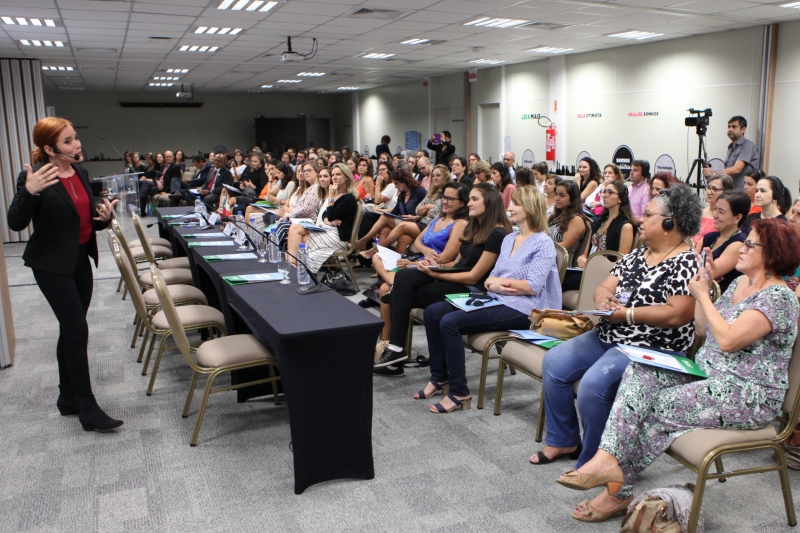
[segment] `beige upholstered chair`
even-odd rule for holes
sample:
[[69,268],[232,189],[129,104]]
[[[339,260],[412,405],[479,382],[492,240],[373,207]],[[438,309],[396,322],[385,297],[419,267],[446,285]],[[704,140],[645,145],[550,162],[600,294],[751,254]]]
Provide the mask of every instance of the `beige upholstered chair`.
[[[138,246],[131,246],[127,240],[116,217],[112,215],[111,222],[111,227],[119,239],[124,249],[137,269],[140,263],[149,263],[140,243]],[[171,258],[173,254],[171,246],[153,245],[153,253],[156,258],[161,259]],[[118,285],[117,292],[120,291],[123,285],[123,281],[121,277]],[[127,289],[122,298],[123,300],[126,299]]]
[[[789,367],[789,388],[785,396],[778,431],[772,423],[761,429],[748,430],[702,429],[692,431],[676,439],[666,453],[697,474],[692,510],[689,519],[689,533],[695,533],[707,481],[713,479],[725,481],[726,477],[777,471],[779,475],[788,524],[795,527],[797,521],[795,514],[785,454],[781,444],[789,437],[798,421],[800,410],[800,342],[795,341]],[[722,463],[723,455],[773,449],[775,462],[770,464],[726,472]],[[715,473],[707,472],[713,462],[717,468]]]
[[[148,237],[147,240],[152,246],[160,246],[164,247],[168,249],[172,249],[172,243],[168,239],[157,237]],[[136,239],[128,242],[128,245],[132,248],[141,248],[141,239]],[[113,210],[110,215],[113,219],[117,219]]]
[[587,253],[591,244],[591,240],[592,232],[591,224],[588,220],[584,220],[585,230],[580,240],[580,243],[573,257],[570,258],[570,262],[569,267],[577,267],[577,258]]
[[147,259],[150,264],[155,264],[162,270],[181,268],[190,269],[191,267],[188,257],[174,257],[169,259],[157,260],[152,246],[147,239],[145,228],[138,214],[133,213],[132,218],[137,235],[140,237],[139,241]]
[[364,204],[359,200],[357,204],[357,209],[353,224],[353,229],[346,250],[337,250],[324,262],[321,268],[334,269],[343,269],[342,260],[344,262],[355,285],[356,291],[360,292],[360,288],[350,261],[350,257],[356,253],[355,243],[358,239],[358,233],[364,212]]
[[608,260],[611,256],[618,259],[624,256],[617,251],[600,251],[588,257],[584,267],[581,283],[579,290],[573,290],[565,291],[562,295],[562,308],[566,310],[582,310],[594,308],[594,291],[605,281],[614,265],[612,261]]
[[[140,292],[135,279],[138,274],[130,264],[127,255],[123,253],[119,241],[111,230],[109,230],[109,247],[114,257],[122,279],[126,284],[126,290]],[[207,305],[207,299],[200,289],[189,285],[171,285],[167,287],[176,305]],[[144,348],[150,333],[145,327],[140,315],[137,309],[134,322],[136,327],[130,348],[135,348],[137,338],[142,334],[145,335],[137,362],[142,362]],[[161,307],[154,289],[149,289],[140,295],[144,301],[146,315],[152,317]],[[153,344],[151,340],[150,352],[152,352]],[[136,303],[133,304],[136,310]]]
[[567,267],[568,269],[569,254],[567,250],[560,244],[553,242],[556,250],[556,260],[559,276],[560,283],[563,283]]
[[[276,382],[281,378],[273,373],[278,366],[277,359],[254,335],[233,335],[209,340],[200,345],[193,357],[192,351],[181,320],[180,309],[175,307],[160,272],[157,267],[151,266],[151,272],[157,294],[161,303],[166,323],[171,330],[177,345],[193,372],[190,388],[182,415],[187,418],[199,374],[208,375],[195,426],[190,442],[191,447],[196,445],[208,399],[211,393],[226,391],[263,383],[271,383],[275,404],[280,402]],[[212,388],[215,378],[224,372],[267,365],[271,377],[234,385]]]

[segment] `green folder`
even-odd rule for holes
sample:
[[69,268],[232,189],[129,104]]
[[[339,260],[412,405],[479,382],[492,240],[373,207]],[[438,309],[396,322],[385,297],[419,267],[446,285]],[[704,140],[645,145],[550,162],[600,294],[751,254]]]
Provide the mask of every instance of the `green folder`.
[[254,283],[273,281],[278,281],[283,279],[283,275],[277,272],[273,273],[250,274],[242,275],[235,275],[223,276],[223,279],[232,286]]
[[707,374],[701,370],[695,362],[685,357],[668,354],[636,346],[631,346],[619,344],[616,346],[631,360],[638,363],[671,370],[704,378],[708,378]]
[[238,260],[257,259],[257,256],[253,253],[248,253],[229,254],[215,255],[210,255],[204,256],[205,262],[216,262],[230,260]]

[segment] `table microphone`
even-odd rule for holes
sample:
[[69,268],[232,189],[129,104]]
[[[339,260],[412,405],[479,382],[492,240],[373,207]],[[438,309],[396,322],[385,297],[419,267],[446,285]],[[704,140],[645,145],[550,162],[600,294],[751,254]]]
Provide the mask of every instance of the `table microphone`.
[[[194,216],[197,214],[193,212],[175,217],[172,218],[174,219],[183,218],[189,216]],[[150,228],[158,224],[158,222],[153,222],[155,223],[150,223],[145,227]]]
[[[301,264],[309,275],[310,279],[314,282],[314,286],[298,288],[296,292],[301,295],[325,292],[331,290],[331,288],[319,282],[315,273],[311,272],[307,264],[301,261],[294,255],[286,251],[280,253],[285,253]],[[243,224],[253,229],[266,238],[270,242],[274,244],[280,249],[279,243],[275,241],[266,233],[254,226],[244,221],[238,221],[231,217],[221,217],[221,222],[230,222],[236,224]],[[246,232],[243,233],[254,249],[258,249],[255,244]]]

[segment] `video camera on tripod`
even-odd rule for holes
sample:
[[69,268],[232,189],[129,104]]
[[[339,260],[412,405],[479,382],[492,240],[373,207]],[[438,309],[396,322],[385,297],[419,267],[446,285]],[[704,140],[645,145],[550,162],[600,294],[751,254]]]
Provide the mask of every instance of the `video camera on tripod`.
[[[685,117],[685,126],[689,127],[704,128],[704,129],[709,125],[711,116],[713,116],[712,109],[708,108],[704,110],[697,110],[693,108],[686,111],[698,116]],[[698,135],[700,134],[698,130]]]
[[[695,127],[699,140],[698,156],[693,162],[688,174],[687,180],[687,184],[696,188],[699,194],[700,189],[704,187],[703,173],[703,168],[708,165],[708,156],[705,145],[705,137],[711,116],[713,116],[712,109],[708,108],[701,110],[690,108],[688,112],[695,116],[685,117],[685,127]],[[691,184],[691,175],[696,172],[696,180],[695,184]]]

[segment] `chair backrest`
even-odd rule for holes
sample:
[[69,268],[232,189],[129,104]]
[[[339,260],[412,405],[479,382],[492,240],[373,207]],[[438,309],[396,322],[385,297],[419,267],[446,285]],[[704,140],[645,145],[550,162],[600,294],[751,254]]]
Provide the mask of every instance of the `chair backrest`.
[[[130,263],[135,271],[138,270],[137,263],[133,256],[124,234],[119,223],[116,219],[111,219],[111,228],[118,240],[122,249],[127,256]],[[138,281],[138,275],[137,278]]]
[[718,300],[721,295],[721,288],[717,282],[716,281],[712,281],[711,290],[711,297],[712,303],[714,303]]
[[168,323],[174,340],[177,346],[191,367],[196,370],[199,368],[194,361],[191,355],[191,349],[189,341],[182,323],[177,313],[176,307],[168,290],[166,284],[161,277],[160,271],[156,265],[151,264],[150,268],[152,276],[154,288]]
[[136,312],[143,321],[149,323],[147,316],[147,307],[137,281],[138,276],[131,266],[126,255],[122,250],[120,243],[113,231],[114,230],[108,229],[109,241],[109,245],[120,273],[131,297]]
[[[788,374],[789,387],[784,398],[782,409],[788,416],[788,422],[779,435],[778,439],[782,440],[788,437],[789,433],[793,431],[798,419],[798,414],[800,414],[800,342],[796,339],[792,351],[791,358],[789,363]],[[800,331],[800,320],[799,318],[798,329]]]
[[155,258],[153,250],[147,237],[143,223],[138,214],[134,212],[132,216],[135,230],[139,238],[141,246],[149,263],[154,265],[155,261]]
[[609,274],[615,263],[609,260],[611,258],[623,258],[622,254],[616,251],[608,250],[603,250],[595,253],[589,256],[585,264],[577,301],[577,310],[595,309],[594,298],[594,294],[598,287],[608,278]]
[[582,237],[581,237],[579,245],[573,257],[570,258],[570,264],[569,266],[573,267],[577,266],[577,258],[587,253],[589,249],[591,242],[592,230],[590,222],[588,220],[584,220],[585,230]]
[[560,282],[563,283],[566,272],[567,266],[568,268],[569,255],[568,251],[561,245],[555,242],[553,242],[556,252],[556,262],[558,270]]
[[355,248],[355,244],[359,237],[358,236],[359,230],[363,216],[364,212],[364,205],[362,201],[358,199],[357,206],[357,210],[354,218],[352,230],[348,248],[348,253],[351,253]]

